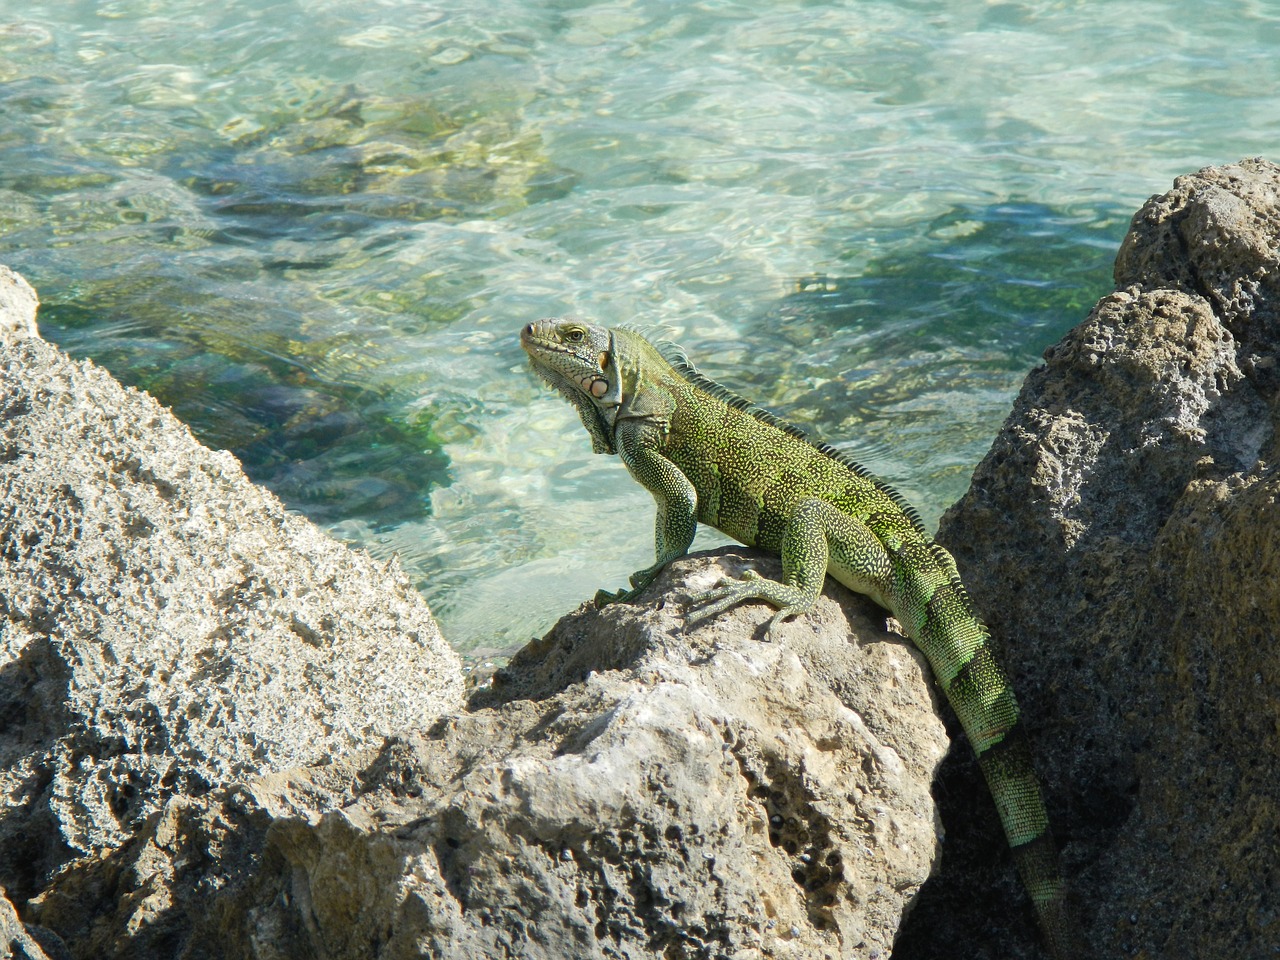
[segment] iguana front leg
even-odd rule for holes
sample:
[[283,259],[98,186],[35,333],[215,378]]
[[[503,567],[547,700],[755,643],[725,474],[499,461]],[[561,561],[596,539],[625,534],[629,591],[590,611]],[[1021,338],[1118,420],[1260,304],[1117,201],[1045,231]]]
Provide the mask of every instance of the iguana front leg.
[[786,526],[780,550],[784,581],[771,580],[749,570],[741,580],[729,580],[692,598],[687,621],[692,624],[718,615],[736,604],[753,599],[763,600],[778,608],[766,631],[771,637],[780,623],[787,618],[808,611],[819,597],[828,569],[851,589],[867,594],[883,605],[892,582],[892,563],[884,545],[866,525],[823,500],[808,498],[798,502]]
[[657,509],[655,524],[655,563],[632,574],[630,578],[631,589],[612,593],[602,590],[597,592],[595,600],[598,607],[613,602],[629,602],[651,583],[665,566],[687,553],[696,533],[697,493],[693,485],[674,463],[659,451],[660,430],[642,420],[620,424],[617,431],[619,454],[634,478],[653,495]]

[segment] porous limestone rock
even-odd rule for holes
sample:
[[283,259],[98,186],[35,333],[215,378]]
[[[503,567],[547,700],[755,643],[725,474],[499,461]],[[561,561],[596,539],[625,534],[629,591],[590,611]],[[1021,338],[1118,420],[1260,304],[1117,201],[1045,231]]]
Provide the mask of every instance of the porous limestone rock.
[[61,958],[51,958],[37,938],[41,932],[40,928],[29,928],[21,922],[15,908],[5,895],[4,889],[0,886],[0,957],[4,960],[61,960]]
[[40,899],[33,916],[75,943],[82,956],[133,958],[479,958],[847,958],[887,959],[900,914],[928,875],[937,851],[936,821],[928,787],[946,744],[920,661],[906,640],[884,631],[884,618],[860,598],[822,599],[814,613],[785,625],[774,643],[758,639],[771,612],[759,605],[741,606],[711,623],[688,630],[678,603],[726,574],[740,575],[746,561],[734,551],[674,563],[637,606],[583,607],[515,659],[466,711],[333,764],[261,778],[195,802],[175,798],[139,839],[115,855],[70,868]]
[[74,362],[44,340],[27,338],[0,344],[0,880],[19,904],[68,861],[81,854],[100,855],[125,842],[171,796],[197,797],[242,778],[351,753],[401,729],[427,724],[462,700],[459,658],[445,645],[425,604],[399,570],[339,544],[246,479],[232,456],[201,447],[184,426],[146,394],[125,388],[92,363]]
[[24,278],[5,265],[0,265],[0,344],[7,341],[39,336],[36,320],[38,301],[36,293]]
[[[1047,783],[1050,809],[1096,957],[1264,959],[1280,956],[1280,524],[1280,375],[1280,167],[1260,159],[1179,176],[1170,192],[1148,202],[1136,215],[1115,264],[1116,290],[1045,356],[1046,363],[1031,374],[966,496],[945,516],[939,538],[953,550],[971,593],[1004,646]],[[1036,957],[1008,927],[973,852],[989,841],[946,815],[958,805],[943,804],[949,855],[906,926],[900,956],[905,960],[943,955],[946,945],[966,941],[968,958]],[[947,764],[940,788],[954,797],[977,788],[962,759]]]

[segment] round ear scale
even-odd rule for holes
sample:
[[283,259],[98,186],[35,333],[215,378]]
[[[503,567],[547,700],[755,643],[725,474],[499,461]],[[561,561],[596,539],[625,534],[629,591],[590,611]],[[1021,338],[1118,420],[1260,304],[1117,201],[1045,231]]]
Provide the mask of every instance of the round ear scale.
[[607,376],[607,366],[610,359],[609,351],[601,351],[598,355],[598,368],[602,376],[596,377],[590,382],[589,391],[594,398],[599,399],[603,398],[609,391],[609,382]]

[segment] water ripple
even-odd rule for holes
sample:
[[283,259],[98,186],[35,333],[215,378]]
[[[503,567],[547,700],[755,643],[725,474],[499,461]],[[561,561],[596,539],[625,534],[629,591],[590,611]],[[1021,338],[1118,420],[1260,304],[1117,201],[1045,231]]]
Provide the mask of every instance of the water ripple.
[[[460,647],[496,649],[536,634],[579,597],[620,582],[651,554],[649,501],[617,463],[594,457],[571,412],[528,374],[513,332],[531,317],[568,312],[641,326],[681,341],[707,372],[849,449],[902,487],[931,519],[962,489],[1026,370],[1109,286],[1109,264],[1133,208],[1188,169],[1270,151],[1280,139],[1280,15],[1264,3],[888,2],[658,2],[536,4],[489,0],[453,7],[416,0],[290,4],[142,0],[78,3],[33,0],[0,24],[0,258],[38,285],[46,335],[173,405],[207,443],[228,447],[292,506],[379,555],[399,555]],[[584,507],[613,539],[606,559],[573,518]]]

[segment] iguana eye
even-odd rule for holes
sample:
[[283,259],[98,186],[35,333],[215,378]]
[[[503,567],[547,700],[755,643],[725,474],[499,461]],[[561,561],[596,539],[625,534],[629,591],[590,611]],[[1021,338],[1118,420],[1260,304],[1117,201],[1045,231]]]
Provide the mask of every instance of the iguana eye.
[[565,341],[575,344],[580,343],[585,339],[585,332],[582,328],[574,327],[564,331],[563,337]]

